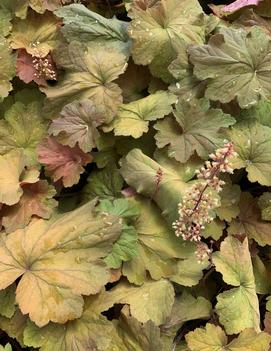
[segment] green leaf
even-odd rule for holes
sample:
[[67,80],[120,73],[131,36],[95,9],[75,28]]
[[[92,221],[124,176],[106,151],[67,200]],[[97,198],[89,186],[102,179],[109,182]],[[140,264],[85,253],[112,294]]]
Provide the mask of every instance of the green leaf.
[[230,130],[228,134],[229,139],[233,142],[235,151],[238,155],[232,159],[233,167],[237,169],[245,168],[248,174],[248,178],[250,182],[258,182],[262,185],[271,185],[271,180],[270,176],[271,168],[271,128],[262,125],[257,122],[249,122],[245,123],[239,123]]
[[96,294],[110,280],[110,274],[102,259],[111,251],[113,243],[120,235],[121,230],[118,218],[110,215],[105,218],[96,215],[93,201],[73,211],[51,220],[35,219],[24,229],[15,231],[7,236],[2,236],[0,250],[0,289],[5,289],[21,276],[16,291],[16,300],[23,314],[29,314],[30,319],[34,321],[40,328],[50,321],[64,323],[69,320],[80,317],[82,313],[83,301],[82,295]]
[[74,40],[87,43],[91,41],[99,45],[113,47],[123,52],[127,55],[129,54],[130,46],[130,42],[127,30],[127,23],[114,18],[108,19],[96,13],[89,10],[84,6],[79,4],[74,4],[60,8],[54,13],[63,19],[64,25],[62,31],[65,37],[69,42]]
[[168,170],[178,174],[181,179],[185,182],[187,182],[193,178],[194,178],[196,174],[196,170],[198,170],[203,164],[203,160],[196,156],[195,157],[191,157],[186,163],[182,164],[174,159],[169,157],[166,148],[162,149],[156,149],[155,153],[154,154],[154,159],[162,166]]
[[16,338],[16,339],[23,348],[25,346],[23,342],[23,333],[26,326],[27,321],[27,317],[23,315],[22,314],[19,310],[20,309],[16,309],[16,310],[12,317],[7,318],[5,317],[0,316],[0,326],[1,330],[5,331],[11,338]]
[[244,120],[255,120],[259,122],[261,124],[268,127],[271,127],[271,122],[270,118],[271,112],[271,101],[261,98],[258,103],[247,110],[241,110],[238,119]]
[[214,239],[215,240],[219,240],[219,239],[223,234],[223,230],[224,230],[226,226],[225,222],[218,219],[219,218],[214,218],[214,220],[210,223],[206,225],[203,233],[203,237],[207,238],[210,237]]
[[121,74],[126,70],[126,56],[113,49],[97,46],[94,44],[85,45],[78,42],[72,42],[66,49],[58,50],[55,55],[58,64],[64,67],[66,72],[62,80],[55,86],[41,89],[47,96],[47,103],[45,108],[45,112],[52,117],[56,116],[65,105],[76,100],[91,99],[94,105],[102,109],[105,113],[107,123],[111,121],[122,101],[121,91],[117,84],[112,82]]
[[0,120],[0,154],[4,155],[5,154],[12,150],[22,149],[26,157],[26,160],[29,165],[33,165],[37,163],[37,153],[36,148],[39,143],[46,134],[46,124],[42,118],[41,113],[41,105],[37,102],[33,102],[25,106],[22,102],[15,102],[5,114],[4,119]]
[[154,281],[163,278],[168,278],[176,274],[178,265],[178,259],[186,258],[194,255],[195,246],[191,243],[184,242],[181,238],[177,238],[171,228],[170,229],[161,215],[157,207],[151,202],[139,196],[134,199],[132,197],[130,201],[134,201],[140,210],[140,215],[134,224],[135,229],[138,234],[138,254],[130,261],[124,263],[122,273],[128,278],[129,282],[139,285],[145,283],[143,282],[147,279],[148,273]]
[[254,278],[255,278],[256,292],[259,294],[270,294],[271,292],[271,272],[267,265],[264,264],[264,263],[258,255],[255,255],[257,256],[250,258],[252,259]]
[[213,261],[217,271],[222,274],[224,282],[235,287],[222,293],[217,296],[217,301],[216,309],[220,321],[228,334],[237,334],[247,328],[254,328],[258,333],[260,330],[260,325],[259,304],[256,292],[255,282],[250,254],[248,246],[248,242],[247,238],[242,242],[232,236],[228,236],[223,242],[220,247],[220,251],[213,254]]
[[241,194],[240,203],[239,202],[240,213],[237,218],[232,221],[228,230],[229,234],[234,234],[245,233],[250,239],[254,239],[260,246],[271,245],[270,231],[271,229],[271,223],[267,221],[262,220],[261,216],[261,212],[258,206],[258,199],[252,197],[252,195],[247,192]]
[[5,345],[5,348],[4,346],[0,346],[0,351],[12,351],[12,348],[10,344],[9,343]]
[[268,351],[271,338],[267,333],[263,332],[258,333],[252,329],[247,329],[243,331],[239,336],[228,343],[228,339],[225,333],[220,326],[216,326],[208,323],[205,328],[196,328],[193,332],[189,332],[186,336],[186,340],[190,351],[247,351]]
[[184,163],[196,152],[198,156],[204,159],[208,158],[209,154],[222,145],[225,138],[221,132],[225,128],[235,123],[235,119],[229,115],[225,114],[222,110],[210,108],[210,102],[206,99],[200,99],[202,100],[184,101],[180,100],[176,105],[176,109],[174,112],[174,117],[169,117],[156,123],[154,127],[158,132],[155,137],[158,148],[162,148],[168,145],[168,153],[170,157],[174,157],[179,162]]
[[271,51],[271,37],[258,27],[254,27],[248,32],[241,29],[225,28],[221,28],[218,33],[212,36],[207,45],[194,46],[189,49],[190,59],[194,66],[194,73],[196,77],[202,80],[208,79],[207,88],[205,96],[212,100],[219,101],[223,103],[227,103],[236,98],[241,108],[247,108],[258,103],[261,96],[267,98],[271,97],[271,79],[269,73],[271,69],[269,58]]
[[49,12],[44,14],[40,15],[34,12],[30,12],[25,20],[17,19],[14,21],[13,28],[10,38],[11,47],[14,49],[25,49],[30,55],[40,57],[45,57],[52,51],[57,48],[60,42],[59,29],[59,20]]
[[212,306],[208,300],[201,296],[196,298],[189,293],[185,291],[181,295],[176,297],[173,306],[170,317],[168,318],[166,322],[162,327],[163,332],[167,334],[171,333],[173,329],[176,332],[185,322],[198,319],[207,319],[211,316]]
[[88,181],[87,185],[83,188],[83,196],[84,200],[91,200],[97,197],[100,199],[108,199],[113,200],[121,195],[121,190],[123,186],[123,180],[120,174],[119,170],[114,162],[110,162],[106,167],[100,170],[95,170],[91,172],[87,180]]
[[271,221],[271,193],[267,192],[265,192],[259,197],[258,201],[258,205],[261,210],[261,215],[262,219],[267,221]]
[[200,5],[197,1],[191,0],[185,0],[181,2],[177,0],[162,0],[157,2],[155,6],[140,7],[135,4],[129,14],[132,19],[129,29],[130,36],[133,40],[132,52],[133,58],[136,64],[149,65],[153,75],[161,78],[167,82],[172,80],[166,68],[176,56],[173,42],[183,40],[188,43],[202,43],[205,37],[204,16]]
[[119,239],[115,242],[113,246],[112,251],[105,259],[106,264],[111,268],[119,268],[123,262],[129,261],[133,259],[138,253],[137,242],[138,236],[136,231],[133,226],[123,225],[122,233]]
[[[177,218],[177,207],[182,198],[182,197],[188,186],[182,179],[183,172],[178,173],[179,169],[167,168],[162,166],[144,154],[138,149],[134,149],[128,153],[124,160],[122,160],[121,173],[126,182],[131,186],[135,188],[137,192],[153,199],[162,211],[162,213],[170,224]],[[158,176],[161,178],[158,185],[157,181]]]
[[124,220],[123,223],[121,236],[119,238],[114,244],[111,252],[105,259],[105,261],[109,267],[114,268],[119,268],[123,261],[128,261],[137,255],[138,251],[137,246],[137,242],[138,236],[136,231],[134,227],[126,224],[130,222],[134,218],[136,218],[139,214],[136,204],[132,202],[127,199],[116,199],[112,202],[107,199],[103,199],[99,204],[97,208],[101,213],[106,214],[112,214],[119,217],[121,221]]
[[107,199],[101,200],[98,206],[98,210],[101,212],[109,213],[122,218],[126,220],[132,219],[138,217],[140,213],[137,204],[133,202],[129,201],[129,199],[123,198],[119,198],[121,199],[116,199],[111,202],[111,201]]
[[189,60],[187,49],[187,45],[184,41],[180,41],[176,46],[176,51],[178,55],[176,59],[172,61],[168,68],[169,71],[174,77],[177,81],[175,84],[175,82],[169,86],[169,90],[180,98],[184,100],[189,100],[193,98],[199,98],[204,96],[206,82],[198,79],[193,75],[193,67]]
[[15,295],[16,285],[15,283],[11,285],[6,289],[0,291],[0,302],[1,300],[0,309],[0,315],[7,318],[11,318],[14,314],[16,309],[15,306]]
[[206,258],[202,261],[200,262],[199,263],[195,253],[196,248],[194,248],[194,252],[189,255],[189,257],[183,260],[179,260],[177,263],[177,270],[175,274],[170,278],[170,280],[180,285],[187,286],[189,287],[197,285],[203,276],[203,270],[208,268],[210,265],[208,258]]
[[237,217],[240,211],[238,204],[240,199],[241,191],[240,186],[235,184],[233,185],[230,183],[226,183],[223,187],[223,188],[220,194],[220,207],[216,208],[215,211],[218,216],[221,220],[225,220],[229,223],[232,219]]
[[176,101],[176,97],[168,92],[163,91],[159,91],[154,94],[152,94],[142,99],[125,104],[121,105],[118,112],[116,116],[109,126],[106,129],[106,131],[110,131],[114,129],[114,134],[117,136],[131,136],[135,138],[141,137],[144,133],[148,132],[149,125],[149,121],[153,121],[163,117],[171,112],[171,105]]
[[0,64],[0,101],[4,98],[8,96],[9,93],[12,89],[12,84],[10,83],[11,79],[15,76],[16,72],[15,66],[16,62],[16,54],[12,53],[12,50],[9,45],[8,41],[4,38],[0,36],[0,45],[1,49]]
[[12,14],[8,6],[7,5],[9,4],[5,4],[5,1],[3,1],[0,5],[0,35],[1,37],[5,37],[8,36],[12,28],[11,19],[12,21]]

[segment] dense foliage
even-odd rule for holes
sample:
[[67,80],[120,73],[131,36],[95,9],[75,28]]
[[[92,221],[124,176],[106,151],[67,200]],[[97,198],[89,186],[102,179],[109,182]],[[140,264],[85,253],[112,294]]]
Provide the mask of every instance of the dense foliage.
[[1,220],[0,259],[0,350],[84,351],[271,351],[271,28],[271,0],[238,0],[227,5],[218,5],[196,0],[149,0],[101,1],[37,0],[0,0],[0,216]]

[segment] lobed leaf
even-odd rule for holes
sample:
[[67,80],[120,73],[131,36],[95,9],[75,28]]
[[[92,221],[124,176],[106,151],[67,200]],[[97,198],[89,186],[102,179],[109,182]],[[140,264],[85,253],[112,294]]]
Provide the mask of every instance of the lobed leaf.
[[216,268],[223,276],[225,283],[236,287],[222,293],[217,296],[217,301],[216,309],[220,321],[228,334],[236,334],[248,328],[254,328],[256,332],[260,332],[260,325],[259,304],[256,292],[256,288],[251,259],[249,251],[247,238],[242,242],[232,236],[228,236],[221,245],[219,252],[215,252],[212,258]]
[[[0,254],[0,288],[4,289],[10,285],[17,279],[21,277],[16,290],[16,300],[23,314],[27,314],[40,328],[50,321],[61,323],[80,317],[82,313],[83,301],[82,295],[88,295],[98,293],[104,285],[110,278],[109,272],[102,260],[110,251],[113,243],[120,235],[120,226],[116,217],[104,218],[95,214],[94,209],[94,203],[89,203],[74,211],[48,221],[41,219],[32,220],[28,226],[1,238]],[[107,224],[108,220],[112,224]],[[28,303],[31,298],[31,304]]]
[[269,58],[271,51],[271,39],[263,30],[258,27],[253,27],[249,32],[241,29],[227,28],[220,29],[219,33],[213,35],[210,39],[207,45],[201,45],[189,47],[190,60],[194,66],[194,73],[196,77],[202,80],[208,79],[205,96],[210,99],[224,103],[228,103],[236,98],[241,108],[247,108],[258,103],[260,97],[269,98],[271,95],[271,83],[269,71],[271,70],[271,66],[269,63]]

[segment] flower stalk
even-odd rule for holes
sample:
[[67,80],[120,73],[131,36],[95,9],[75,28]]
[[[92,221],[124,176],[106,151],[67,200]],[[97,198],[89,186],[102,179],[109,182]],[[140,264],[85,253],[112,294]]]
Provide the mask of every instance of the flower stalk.
[[[218,200],[209,190],[214,190],[217,194],[221,191],[225,182],[219,179],[219,173],[234,173],[229,163],[229,158],[235,154],[232,143],[228,142],[223,147],[212,154],[210,156],[211,161],[206,161],[204,166],[196,172],[199,182],[195,183],[184,196],[182,201],[178,206],[178,210],[179,218],[173,223],[173,227],[177,236],[182,236],[183,239],[199,243],[201,240],[202,232],[205,228],[205,225],[209,223],[214,219],[210,212],[218,206]],[[201,252],[203,247],[199,247]]]

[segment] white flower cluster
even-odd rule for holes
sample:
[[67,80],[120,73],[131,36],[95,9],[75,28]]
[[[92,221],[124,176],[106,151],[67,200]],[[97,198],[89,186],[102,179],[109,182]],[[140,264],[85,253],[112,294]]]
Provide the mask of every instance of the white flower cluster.
[[199,170],[197,172],[197,177],[200,182],[195,183],[185,195],[182,202],[178,206],[178,210],[179,218],[173,223],[173,227],[177,236],[182,236],[183,240],[188,240],[200,243],[202,231],[205,229],[205,225],[211,222],[214,218],[210,215],[210,211],[218,206],[218,201],[212,194],[205,192],[210,189],[220,192],[224,183],[223,181],[219,179],[219,173],[232,173],[233,170],[229,164],[229,157],[233,156],[235,153],[233,149],[233,144],[229,142],[225,144],[223,148],[219,149],[213,154],[210,155],[211,161],[206,161],[204,166]]
[[32,42],[30,45],[32,49],[32,59],[33,65],[36,71],[34,75],[38,78],[43,78],[46,80],[56,80],[57,78],[55,68],[52,62],[52,60],[50,54],[46,55],[44,52],[43,48],[39,46],[41,42],[37,41],[36,42]]
[[202,242],[199,242],[197,245],[197,249],[195,253],[197,258],[198,263],[202,263],[207,257],[209,257],[212,252],[212,249],[209,248],[208,245]]
[[35,75],[35,76],[39,78],[43,78],[47,80],[55,80],[57,79],[56,72],[51,61],[47,57],[43,58],[39,57],[33,57],[32,61],[35,69],[36,70]]

